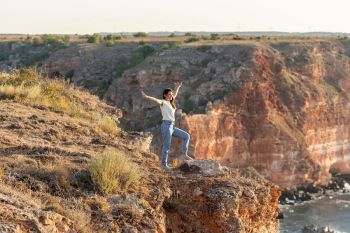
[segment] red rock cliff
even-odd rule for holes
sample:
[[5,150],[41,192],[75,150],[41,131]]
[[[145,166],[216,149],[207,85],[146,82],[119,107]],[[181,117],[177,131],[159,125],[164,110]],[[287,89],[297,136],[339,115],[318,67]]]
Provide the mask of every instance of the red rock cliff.
[[[121,79],[114,82],[105,96],[106,100],[123,108],[127,126],[134,129],[152,128],[155,135],[155,150],[159,152],[161,143],[159,125],[160,120],[158,107],[148,103],[135,93],[142,87],[148,94],[159,97],[162,89],[171,85],[178,80],[184,80],[184,85],[179,94],[178,104],[182,111],[179,115],[178,125],[191,133],[190,152],[197,158],[211,158],[233,167],[253,166],[267,178],[284,187],[316,182],[323,183],[327,182],[330,176],[328,171],[333,164],[346,161],[349,147],[349,108],[348,101],[350,65],[350,44],[346,41],[334,40],[304,41],[264,43],[252,45],[232,45],[212,46],[210,50],[204,53],[192,47],[185,47],[170,50],[149,58],[144,63],[125,73]],[[175,148],[179,142],[174,140]],[[173,149],[173,154],[177,153],[177,149]]]

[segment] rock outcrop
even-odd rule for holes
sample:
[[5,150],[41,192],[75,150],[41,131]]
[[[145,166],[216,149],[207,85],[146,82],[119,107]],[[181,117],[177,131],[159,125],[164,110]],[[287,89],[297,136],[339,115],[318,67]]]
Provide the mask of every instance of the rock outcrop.
[[[222,166],[216,161],[192,161],[182,166],[175,175],[166,175],[160,168],[160,162],[157,155],[149,151],[149,145],[152,138],[149,134],[121,131],[116,134],[99,130],[96,115],[110,115],[118,111],[85,92],[78,93],[86,105],[81,105],[82,108],[91,110],[90,115],[71,115],[63,111],[54,110],[47,106],[19,100],[6,96],[2,88],[0,95],[0,232],[33,232],[70,232],[151,232],[155,233],[176,232],[231,232],[241,233],[246,232],[278,232],[278,220],[277,222],[279,188],[260,176],[253,170],[232,170]],[[110,195],[102,195],[92,181],[89,165],[92,159],[97,158],[105,149],[111,147],[117,150],[137,165],[141,178],[137,184]]]
[[232,170],[220,166],[217,162],[208,160],[195,160],[184,163],[179,169],[184,172],[183,176],[170,177],[170,186],[173,191],[173,195],[163,204],[167,214],[167,232],[233,232],[270,233],[279,231],[279,224],[277,218],[279,211],[277,203],[280,195],[280,189],[275,185],[268,182],[253,169],[251,168],[243,170]]

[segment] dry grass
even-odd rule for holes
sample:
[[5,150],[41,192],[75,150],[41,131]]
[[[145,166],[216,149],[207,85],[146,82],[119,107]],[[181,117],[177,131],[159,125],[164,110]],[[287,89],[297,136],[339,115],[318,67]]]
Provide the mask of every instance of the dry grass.
[[120,130],[117,125],[117,123],[108,113],[106,109],[112,108],[99,101],[97,97],[93,96],[86,92],[72,87],[66,82],[63,80],[46,79],[41,77],[34,69],[26,68],[27,69],[15,70],[10,73],[4,73],[0,72],[0,98],[13,99],[21,103],[33,106],[45,106],[53,111],[66,113],[71,116],[89,120],[101,130],[106,133],[114,135],[117,135]]
[[2,165],[0,165],[0,182],[1,182],[5,173],[5,171]]
[[120,132],[118,128],[115,120],[109,116],[108,115],[104,115],[100,120],[98,125],[100,129],[107,133],[114,135],[116,135]]
[[49,199],[47,200],[46,207],[42,209],[48,211],[53,211],[66,217],[73,221],[74,227],[79,233],[91,233],[90,221],[90,217],[85,213],[81,210],[76,210],[70,209],[66,207],[63,207],[59,198],[51,196],[49,196]]
[[115,193],[119,191],[127,189],[129,186],[137,184],[140,178],[140,171],[137,165],[132,162],[121,152],[114,149],[110,148],[107,149],[99,156],[92,161],[89,167],[91,178],[96,188],[102,193],[107,195]]

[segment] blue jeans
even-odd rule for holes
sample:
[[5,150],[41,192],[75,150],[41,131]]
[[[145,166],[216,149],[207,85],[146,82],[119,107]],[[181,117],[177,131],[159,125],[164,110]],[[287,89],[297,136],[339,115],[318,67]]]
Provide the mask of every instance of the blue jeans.
[[183,152],[187,154],[190,137],[190,134],[174,126],[174,122],[165,120],[163,120],[161,125],[161,129],[163,141],[163,145],[161,155],[161,165],[165,166],[166,165],[167,165],[168,156],[170,148],[172,137],[173,136],[174,136],[182,138],[182,142]]

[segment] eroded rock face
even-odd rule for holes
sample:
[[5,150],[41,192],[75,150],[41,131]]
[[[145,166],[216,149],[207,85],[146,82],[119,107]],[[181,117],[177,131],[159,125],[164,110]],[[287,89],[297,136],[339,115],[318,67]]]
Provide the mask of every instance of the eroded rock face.
[[77,231],[73,230],[73,224],[71,220],[55,212],[49,211],[44,211],[39,209],[38,206],[32,204],[31,200],[27,200],[23,197],[16,197],[8,193],[2,192],[4,193],[0,193],[0,201],[1,213],[0,222],[1,220],[0,228],[0,232],[9,233],[21,233],[28,232],[28,228],[32,232],[59,233],[72,233]]
[[[280,42],[255,45],[242,45],[214,46],[206,52],[200,52],[194,47],[176,48],[148,58],[145,62],[125,73],[122,78],[114,82],[105,96],[105,100],[122,108],[125,114],[123,121],[127,128],[138,130],[148,128],[154,133],[153,146],[155,152],[160,153],[162,143],[159,126],[161,118],[159,108],[143,99],[136,93],[141,86],[147,94],[160,98],[162,89],[179,80],[184,82],[178,100],[177,126],[191,133],[190,152],[194,157],[204,159],[215,159],[228,166],[235,167],[253,166],[264,176],[283,187],[288,187],[310,183],[324,184],[330,180],[329,168],[334,164],[348,160],[349,140],[349,114],[348,95],[350,87],[349,41],[319,40],[301,42]],[[176,156],[181,142],[174,138],[173,150],[170,157]]]
[[[254,169],[236,170],[227,171],[224,176],[221,172],[211,176],[210,178],[200,175],[213,170],[212,168],[217,162],[206,160],[202,161],[200,160],[196,162],[200,167],[197,171],[193,170],[189,173],[187,171],[183,177],[179,176],[171,178],[170,183],[173,194],[164,204],[167,216],[167,232],[228,232],[241,233],[245,232],[260,233],[271,233],[278,232],[279,224],[276,218],[279,212],[278,203],[278,198],[280,194],[280,189],[275,185],[268,182],[257,173]],[[185,162],[190,166],[195,166],[193,162]],[[213,169],[218,172],[221,169]]]

